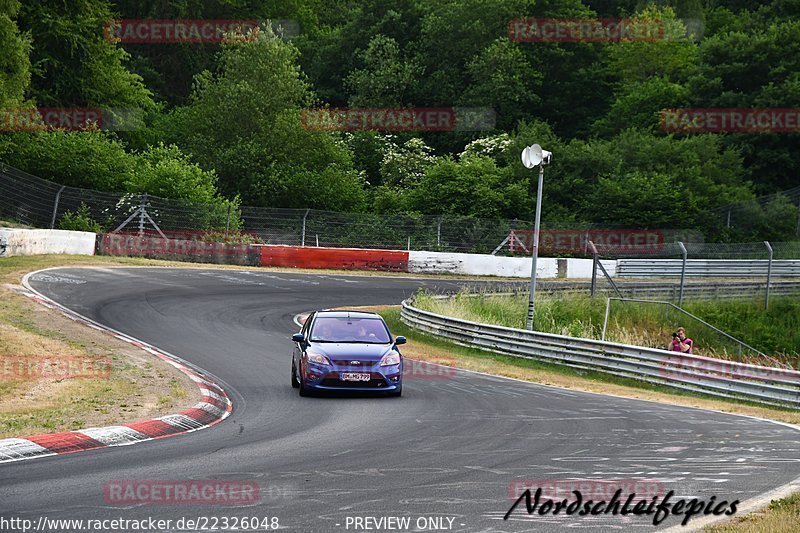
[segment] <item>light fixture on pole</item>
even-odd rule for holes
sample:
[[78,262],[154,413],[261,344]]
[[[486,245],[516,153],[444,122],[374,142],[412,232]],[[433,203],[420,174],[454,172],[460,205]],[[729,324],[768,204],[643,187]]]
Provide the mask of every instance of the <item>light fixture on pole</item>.
[[529,302],[526,324],[526,329],[533,331],[534,323],[534,305],[539,239],[544,166],[551,163],[552,157],[552,153],[542,149],[540,145],[535,144],[524,149],[522,153],[522,161],[524,166],[529,169],[539,166],[539,175],[537,191],[537,197],[532,252],[531,279],[530,283]]

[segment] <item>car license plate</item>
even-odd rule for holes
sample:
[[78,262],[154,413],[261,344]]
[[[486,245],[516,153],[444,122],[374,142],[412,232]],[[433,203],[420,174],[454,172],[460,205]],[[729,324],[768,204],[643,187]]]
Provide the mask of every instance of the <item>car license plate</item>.
[[340,377],[342,381],[370,381],[371,377],[370,373],[342,373]]

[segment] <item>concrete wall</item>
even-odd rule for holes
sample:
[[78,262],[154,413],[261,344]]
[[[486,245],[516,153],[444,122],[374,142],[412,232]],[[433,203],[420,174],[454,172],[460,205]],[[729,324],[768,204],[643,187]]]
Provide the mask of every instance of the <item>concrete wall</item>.
[[[531,259],[526,257],[510,257],[476,254],[409,251],[408,271],[416,273],[479,275],[525,278],[530,278]],[[561,259],[540,257],[537,262],[537,277],[544,279],[552,278],[583,279],[591,279],[593,262],[591,259]],[[611,277],[615,275],[617,261],[601,261]]]
[[175,239],[163,239],[159,237],[131,235],[127,234],[103,234],[97,241],[97,253],[103,255],[147,257],[145,258],[220,264],[229,264],[247,266],[258,266],[260,262],[260,253],[258,249],[250,245],[203,242],[199,240]]
[[[566,262],[566,270],[563,276],[569,279],[588,279],[592,277],[593,259],[588,259],[569,258],[571,259],[559,259],[559,262]],[[617,264],[617,260],[602,260],[600,261],[610,276],[616,276]],[[603,276],[601,271],[598,267],[598,278]]]
[[96,235],[94,233],[60,230],[0,228],[0,257],[52,254],[94,255]]
[[[414,273],[484,275],[525,278],[531,276],[531,259],[522,257],[507,257],[476,254],[409,251],[409,271]],[[544,278],[555,278],[558,274],[557,260],[550,258],[540,258],[537,262],[537,276]]]

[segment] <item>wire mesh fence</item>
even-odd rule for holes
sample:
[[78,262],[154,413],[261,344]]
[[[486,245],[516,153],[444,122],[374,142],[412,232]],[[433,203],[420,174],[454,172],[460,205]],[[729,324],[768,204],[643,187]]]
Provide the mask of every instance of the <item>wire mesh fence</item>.
[[[447,215],[437,216],[408,213],[383,214],[367,213],[346,213],[307,209],[272,208],[244,206],[225,200],[212,204],[202,204],[141,194],[104,192],[56,184],[0,163],[0,218],[39,228],[60,228],[66,216],[81,212],[100,232],[120,232],[193,239],[209,238],[209,234],[239,237],[243,235],[254,242],[299,246],[346,247],[481,253],[508,255],[530,255],[533,230],[533,222],[516,219],[481,219],[469,216]],[[543,224],[544,241],[540,251],[568,255],[586,255],[587,228],[553,229]],[[590,228],[594,231],[627,234],[639,230]],[[555,239],[570,240],[569,246],[558,245]],[[508,239],[516,233],[516,239]]]
[[711,216],[716,219],[717,230],[720,235],[737,239],[759,236],[776,240],[795,237],[800,237],[800,186],[777,193],[760,197],[751,201],[735,203],[712,209]]
[[[202,204],[135,193],[113,193],[60,185],[0,163],[0,218],[39,228],[64,228],[65,217],[81,212],[96,232],[116,232],[198,240],[217,240],[298,246],[344,247],[479,253],[530,256],[533,245],[533,223],[525,220],[485,219],[454,215],[435,216],[409,213],[384,214],[366,213],[345,213],[317,210],[241,206],[234,202],[222,199],[213,204]],[[684,243],[690,258],[767,259],[764,243],[724,244],[704,243],[702,234],[686,230],[669,230],[594,226],[552,228],[543,222],[538,253],[563,257],[592,257],[589,242],[595,243],[602,258],[683,258]],[[773,243],[774,259],[800,259],[800,242]]]

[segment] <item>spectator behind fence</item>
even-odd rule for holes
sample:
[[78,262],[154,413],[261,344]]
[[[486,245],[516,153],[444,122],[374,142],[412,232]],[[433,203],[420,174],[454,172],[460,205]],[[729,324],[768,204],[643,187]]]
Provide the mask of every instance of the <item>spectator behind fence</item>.
[[693,354],[693,340],[686,337],[685,330],[683,327],[679,327],[672,335],[672,342],[669,348],[670,350],[689,354]]

